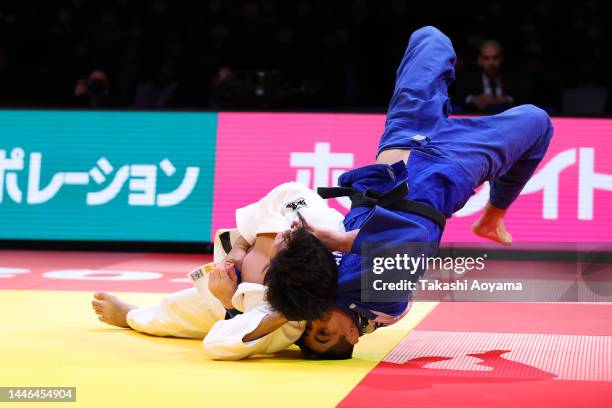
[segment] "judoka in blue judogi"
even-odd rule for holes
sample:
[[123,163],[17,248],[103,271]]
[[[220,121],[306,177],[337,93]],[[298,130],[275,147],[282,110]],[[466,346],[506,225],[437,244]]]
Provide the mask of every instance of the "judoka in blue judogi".
[[[315,353],[324,353],[340,344],[353,346],[360,336],[384,325],[392,324],[406,314],[410,305],[410,291],[400,301],[374,302],[362,298],[362,258],[404,243],[439,243],[446,219],[463,207],[476,188],[486,181],[490,183],[490,200],[481,218],[474,226],[474,233],[502,243],[511,243],[511,237],[504,227],[503,216],[523,188],[546,153],[553,131],[548,115],[534,105],[521,105],[494,116],[466,118],[450,118],[449,84],[454,80],[456,56],[449,38],[435,27],[424,27],[413,33],[397,73],[396,83],[376,157],[376,163],[349,171],[339,178],[339,188],[319,189],[324,198],[350,196],[353,205],[344,221],[346,233],[333,233],[313,227],[312,231],[329,249],[344,251],[338,267],[338,287],[332,308],[320,319],[310,322],[301,344]],[[294,293],[292,300],[298,299],[301,293]],[[283,305],[272,305],[282,312]],[[365,248],[374,248],[365,254]]]

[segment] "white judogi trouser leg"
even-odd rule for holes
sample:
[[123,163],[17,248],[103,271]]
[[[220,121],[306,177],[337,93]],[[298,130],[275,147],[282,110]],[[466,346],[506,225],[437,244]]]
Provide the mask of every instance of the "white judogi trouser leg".
[[[203,339],[217,321],[225,319],[226,311],[223,305],[208,289],[208,273],[204,273],[198,284],[198,290],[194,287],[177,292],[163,299],[161,304],[149,307],[134,309],[127,314],[127,321],[130,327],[137,331],[157,336],[166,336]],[[226,255],[220,240],[220,234],[225,231],[230,231],[231,242],[235,242],[239,235],[238,230],[218,230],[215,235],[214,248],[214,262],[221,262]]]
[[[189,288],[172,294],[165,298],[160,304],[149,307],[134,309],[127,314],[127,321],[130,327],[137,331],[157,336],[166,336],[203,339],[216,322],[225,318],[225,309],[222,303],[207,290],[200,292],[195,288]],[[205,276],[206,281],[209,276]]]

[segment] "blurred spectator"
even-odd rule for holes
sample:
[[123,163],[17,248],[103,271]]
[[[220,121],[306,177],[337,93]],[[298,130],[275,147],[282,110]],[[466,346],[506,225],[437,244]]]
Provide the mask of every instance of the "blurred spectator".
[[[591,0],[560,6],[550,0],[533,0],[520,7],[501,0],[476,0],[472,2],[421,2],[366,0],[295,0],[209,0],[181,2],[166,0],[141,1],[131,0],[69,0],[57,2],[4,2],[0,10],[0,103],[4,106],[70,106],[75,104],[74,80],[92,67],[105,67],[100,90],[88,86],[86,78],[78,84],[77,101],[82,106],[161,108],[187,106],[197,108],[233,107],[242,109],[319,110],[353,109],[384,110],[391,96],[396,71],[411,33],[422,25],[433,24],[449,35],[458,53],[464,56],[463,72],[458,61],[452,100],[460,109],[493,113],[518,103],[534,103],[553,113],[562,110],[562,90],[566,90],[565,111],[599,111],[611,84],[607,70],[612,54],[608,52],[610,2]],[[506,69],[500,45],[490,40],[472,64],[470,53],[478,54],[484,39],[494,37],[503,40],[504,53],[512,69]],[[591,84],[579,78],[583,61],[594,63],[597,69],[588,74]],[[218,68],[226,63],[233,75],[218,77]],[[173,64],[158,71],[160,63],[169,59]],[[512,81],[510,74],[520,75],[520,80]]]
[[15,76],[11,66],[10,58],[5,48],[0,47],[0,103],[4,104],[12,100],[16,97],[15,93]]
[[564,114],[599,114],[603,113],[606,106],[609,94],[609,90],[605,88],[592,84],[586,84],[575,87],[564,89],[562,99],[562,110]]
[[545,54],[542,46],[536,43],[534,43],[525,47],[523,55],[521,59],[523,62],[523,70],[521,71],[522,99],[543,109],[550,114],[554,114],[560,110],[560,98],[561,90],[558,85],[561,82],[559,70],[554,70],[548,69],[545,59]]
[[609,90],[596,84],[595,69],[593,62],[589,60],[583,60],[578,70],[578,78],[576,86],[565,88],[562,94],[562,110],[564,114],[599,114],[603,113],[608,101],[609,94]]
[[156,76],[152,81],[139,84],[137,87],[135,99],[135,106],[142,109],[151,108],[162,108],[172,106],[178,104],[177,100],[178,90],[180,84],[176,77],[175,64],[172,60],[166,60],[160,67]]
[[96,69],[91,72],[87,78],[80,79],[76,82],[74,90],[74,95],[77,101],[77,106],[85,106],[93,108],[100,108],[110,106],[110,87],[108,77],[105,71],[98,69]]
[[236,92],[242,88],[244,94],[244,89],[235,79],[231,68],[223,64],[218,70],[210,85],[210,99],[209,103],[211,107],[215,109],[228,108],[233,108],[235,104],[239,104],[244,97],[243,93],[239,96]]
[[477,61],[479,69],[470,72],[466,72],[463,78],[458,78],[456,88],[458,103],[463,104],[465,111],[477,111],[483,113],[498,113],[515,104],[515,99],[513,96],[514,85],[509,76],[502,72],[502,66],[504,62],[503,50],[501,44],[495,40],[486,40],[481,46]]

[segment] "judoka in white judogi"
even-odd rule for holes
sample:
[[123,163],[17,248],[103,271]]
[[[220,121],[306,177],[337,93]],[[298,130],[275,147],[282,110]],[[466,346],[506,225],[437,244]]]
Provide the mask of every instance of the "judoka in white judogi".
[[[240,282],[231,300],[233,307],[243,313],[226,320],[226,308],[209,290],[207,268],[200,268],[188,274],[195,286],[167,296],[159,305],[131,310],[127,316],[127,324],[136,331],[158,336],[170,336],[188,338],[203,338],[204,348],[213,359],[236,360],[257,354],[278,352],[286,348],[299,339],[305,328],[305,322],[288,322],[267,335],[252,341],[243,341],[244,337],[255,330],[265,317],[273,312],[265,300],[266,287],[259,282]],[[236,210],[237,229],[231,231],[232,242],[241,235],[252,247],[260,234],[278,233],[290,229],[292,222],[298,219],[298,211],[310,225],[317,225],[344,231],[342,214],[328,206],[325,200],[301,183],[292,182],[279,185],[257,202]],[[214,262],[221,262],[226,254],[216,236]]]

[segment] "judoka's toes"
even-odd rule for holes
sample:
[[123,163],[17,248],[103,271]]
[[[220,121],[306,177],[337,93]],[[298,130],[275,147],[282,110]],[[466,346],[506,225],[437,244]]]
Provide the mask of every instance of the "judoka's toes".
[[92,308],[96,314],[100,314],[102,309],[102,305],[101,302],[94,300],[91,302]]
[[135,307],[122,301],[116,297],[104,292],[98,292],[94,294],[95,300],[92,300],[92,305],[95,311],[95,313],[99,315],[98,319],[108,324],[119,327],[129,328],[127,321],[127,315],[129,311],[135,308]]
[[504,229],[500,234],[500,240],[499,242],[504,245],[511,245],[512,241],[512,237],[510,233],[506,230]]

